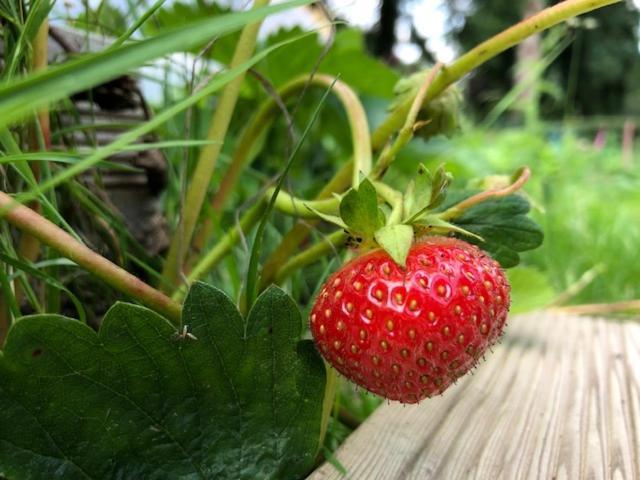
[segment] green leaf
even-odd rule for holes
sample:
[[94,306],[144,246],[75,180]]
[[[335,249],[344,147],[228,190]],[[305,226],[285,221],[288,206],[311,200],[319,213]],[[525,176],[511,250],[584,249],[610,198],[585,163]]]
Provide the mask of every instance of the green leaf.
[[77,321],[54,315],[42,315],[20,319],[10,331],[0,365],[0,470],[7,478],[53,479],[120,478],[214,478],[218,479],[301,478],[313,467],[319,444],[326,369],[310,341],[298,341],[303,329],[299,309],[283,291],[274,286],[259,297],[245,323],[232,301],[219,290],[204,284],[194,284],[186,300],[182,320],[190,335],[181,336],[167,321],[143,307],[117,303],[107,314],[98,333]]
[[343,220],[352,232],[367,237],[373,237],[374,232],[382,226],[381,219],[382,218],[378,207],[378,202],[377,193],[372,183],[365,178],[360,184],[357,190],[353,189],[348,192],[343,198],[340,204],[340,214]]
[[172,29],[149,39],[96,53],[86,55],[58,66],[54,66],[41,73],[33,74],[21,81],[0,85],[0,127],[6,126],[36,108],[61,99],[75,93],[104,82],[141,65],[148,61],[176,51],[184,51],[199,45],[216,36],[236,30],[249,23],[258,21],[270,14],[309,3],[309,0],[291,0],[290,2],[202,20]]
[[384,226],[375,232],[375,239],[378,243],[392,258],[399,265],[404,266],[411,246],[413,242],[413,229],[411,226],[400,224]]
[[506,273],[511,287],[511,305],[510,312],[513,314],[531,311],[547,306],[554,300],[555,293],[548,280],[539,270],[529,267],[519,267],[511,269]]
[[[489,253],[505,268],[515,267],[520,261],[519,252],[535,249],[543,242],[543,231],[533,220],[526,216],[530,209],[529,201],[521,195],[515,194],[506,197],[491,199],[470,208],[457,217],[451,220],[452,223],[483,238],[484,242],[471,238],[466,239]],[[447,207],[453,205],[476,192],[463,191],[447,197]]]

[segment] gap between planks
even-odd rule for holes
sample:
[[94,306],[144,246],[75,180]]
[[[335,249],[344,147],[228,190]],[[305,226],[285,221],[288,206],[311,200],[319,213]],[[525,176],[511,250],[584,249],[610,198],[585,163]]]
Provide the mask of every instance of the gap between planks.
[[[381,406],[334,454],[347,471],[346,477],[354,480],[511,479],[640,479],[640,324],[546,312],[511,318],[504,339],[471,376],[467,375],[441,396],[412,406],[395,403]],[[326,462],[307,479],[314,480],[346,478]]]

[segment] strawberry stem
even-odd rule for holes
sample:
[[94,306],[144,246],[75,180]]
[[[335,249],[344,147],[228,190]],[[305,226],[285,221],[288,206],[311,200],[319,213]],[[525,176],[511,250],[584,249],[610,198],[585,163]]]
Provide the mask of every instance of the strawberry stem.
[[522,188],[526,183],[530,177],[531,173],[529,167],[523,167],[517,172],[515,181],[510,185],[504,188],[498,189],[493,189],[481,192],[466,199],[439,215],[439,218],[443,220],[451,220],[470,208],[491,198],[504,197],[513,194]]

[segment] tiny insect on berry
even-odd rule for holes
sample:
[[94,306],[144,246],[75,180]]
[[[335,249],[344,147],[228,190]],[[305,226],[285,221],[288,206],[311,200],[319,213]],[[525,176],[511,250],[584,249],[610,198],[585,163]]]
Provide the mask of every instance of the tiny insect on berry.
[[365,389],[392,400],[411,403],[442,393],[458,378],[468,372],[485,352],[501,335],[507,316],[510,302],[508,282],[500,266],[479,248],[457,239],[442,237],[428,237],[412,245],[404,268],[395,263],[384,250],[374,250],[347,263],[327,280],[313,306],[310,317],[311,332],[320,351],[326,360],[342,374]]

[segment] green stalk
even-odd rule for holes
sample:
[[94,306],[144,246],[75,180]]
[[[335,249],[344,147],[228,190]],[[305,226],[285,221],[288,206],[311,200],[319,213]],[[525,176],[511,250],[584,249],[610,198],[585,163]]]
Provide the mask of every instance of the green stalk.
[[348,235],[342,231],[337,231],[322,239],[322,240],[301,253],[293,257],[280,268],[275,275],[274,281],[278,284],[282,283],[285,279],[298,269],[311,264],[333,252],[342,249]]
[[181,306],[168,298],[161,292],[153,288],[105,258],[94,252],[57,226],[34,211],[25,206],[18,203],[4,192],[0,192],[0,209],[1,217],[25,233],[31,235],[44,244],[52,248],[118,290],[129,296],[138,300],[150,308],[165,316],[176,324],[180,322]]
[[[187,277],[187,283],[189,284],[201,278],[215,268],[218,264],[238,242],[241,236],[246,233],[257,224],[266,210],[267,204],[266,200],[261,200],[245,212],[234,228],[230,229],[218,242],[197,264]],[[172,297],[175,301],[182,299],[186,291],[186,286],[183,286],[175,292]]]
[[[182,210],[181,221],[173,237],[163,271],[164,285],[171,289],[177,287],[180,282],[180,275],[186,252],[190,246],[195,226],[200,214],[234,110],[245,75],[244,71],[228,83],[219,97],[219,103],[214,114],[207,138],[213,142],[204,147],[201,151],[187,191],[187,195]],[[232,69],[247,62],[252,56],[261,22],[255,22],[244,27],[239,39],[230,65]],[[268,5],[270,0],[256,0],[253,9]]]
[[[449,65],[444,67],[432,84],[425,97],[425,103],[434,98],[469,72],[530,36],[550,28],[568,19],[608,5],[620,2],[622,0],[567,0],[541,11],[480,44]],[[393,112],[377,129],[372,136],[372,146],[375,151],[382,149],[390,137],[402,127],[412,104],[412,99],[408,99]]]
[[[284,100],[291,98],[301,92],[308,86],[326,87],[333,84],[333,92],[340,101],[346,111],[351,130],[353,153],[356,165],[351,161],[341,169],[340,182],[335,184],[334,189],[324,196],[329,196],[334,192],[341,192],[349,186],[349,177],[345,177],[345,173],[350,174],[351,183],[358,182],[359,170],[368,175],[371,168],[372,159],[369,129],[366,114],[354,91],[346,84],[328,75],[317,74],[312,77],[304,75],[294,79],[278,90],[278,96]],[[243,131],[237,143],[238,145],[228,168],[212,201],[212,209],[217,212],[221,211],[229,195],[233,190],[243,170],[252,159],[252,153],[263,137],[267,129],[279,111],[278,105],[274,99],[268,99],[260,107],[250,123]],[[202,251],[213,230],[212,220],[208,218],[204,222],[193,243],[193,253],[197,254]],[[193,263],[189,260],[187,264]]]

